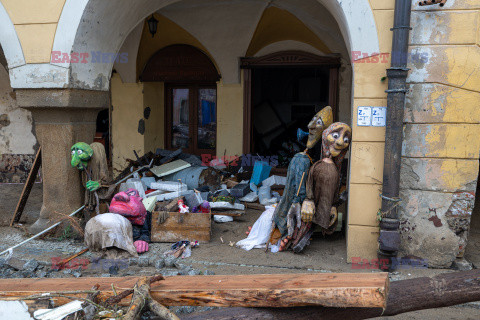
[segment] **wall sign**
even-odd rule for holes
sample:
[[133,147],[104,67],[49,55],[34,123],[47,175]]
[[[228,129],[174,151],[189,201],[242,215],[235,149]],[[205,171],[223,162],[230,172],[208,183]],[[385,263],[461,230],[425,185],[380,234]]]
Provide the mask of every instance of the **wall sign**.
[[386,125],[386,107],[372,107],[372,126],[377,127],[387,126]]
[[357,112],[357,126],[370,126],[379,127],[386,126],[386,107],[375,107],[359,106]]
[[371,107],[358,107],[357,116],[357,125],[360,126],[370,126],[371,124],[371,118],[372,112]]

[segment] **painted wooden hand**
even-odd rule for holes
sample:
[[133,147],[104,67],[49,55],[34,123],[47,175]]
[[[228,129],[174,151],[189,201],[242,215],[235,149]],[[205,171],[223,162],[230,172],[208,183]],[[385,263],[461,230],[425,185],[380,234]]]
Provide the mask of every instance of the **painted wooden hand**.
[[329,227],[333,226],[334,224],[338,218],[337,208],[336,207],[332,207],[331,210],[330,220]]
[[94,181],[91,180],[87,181],[86,186],[87,190],[90,190],[88,191],[93,192],[99,189],[100,187],[100,183],[98,181]]
[[137,253],[143,253],[148,251],[149,250],[149,246],[148,243],[142,240],[138,240],[134,242],[134,245],[136,249]]
[[287,215],[287,222],[288,236],[292,237],[295,229],[297,227],[299,228],[301,224],[301,208],[299,203],[293,203],[290,208]]
[[301,212],[302,218],[302,222],[308,223],[312,221],[315,213],[315,205],[313,201],[314,200],[305,199],[305,200],[302,205]]

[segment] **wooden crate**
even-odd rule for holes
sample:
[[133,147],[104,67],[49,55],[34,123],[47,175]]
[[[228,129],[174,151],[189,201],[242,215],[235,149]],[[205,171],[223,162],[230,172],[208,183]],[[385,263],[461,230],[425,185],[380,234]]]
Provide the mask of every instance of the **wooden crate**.
[[152,215],[152,221],[151,238],[152,242],[175,242],[183,240],[206,242],[210,242],[211,228],[211,213],[188,213],[170,212],[169,216],[163,224],[158,224],[158,217],[160,213],[155,211]]

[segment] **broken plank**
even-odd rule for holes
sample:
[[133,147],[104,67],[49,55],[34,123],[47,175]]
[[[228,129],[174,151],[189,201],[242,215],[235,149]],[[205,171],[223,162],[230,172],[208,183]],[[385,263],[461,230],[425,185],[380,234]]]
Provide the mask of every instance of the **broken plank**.
[[32,188],[36,179],[39,169],[41,165],[41,147],[39,147],[34,160],[32,167],[30,171],[18,202],[13,216],[11,221],[10,226],[12,226],[16,223],[18,223],[20,219],[26,204]]
[[183,240],[196,241],[203,243],[210,241],[211,233],[211,213],[189,213],[169,212],[168,217],[162,224],[157,222],[164,220],[159,218],[160,212],[155,211],[152,213],[151,242],[175,242]]
[[151,168],[150,171],[160,178],[161,177],[180,171],[189,167],[191,167],[191,164],[183,160],[179,159],[162,165]]
[[[384,308],[386,304],[386,298],[388,290],[388,273],[320,273],[318,274],[282,274],[260,275],[183,276],[170,277],[151,287],[151,295],[156,301],[165,306],[205,306],[228,307],[289,307],[314,306],[376,308]],[[133,288],[138,278],[134,277],[122,278],[22,279],[0,279],[0,300],[12,300],[21,297],[50,292],[77,290],[90,290],[93,284],[98,284],[100,292],[99,299],[105,299],[113,295],[111,284],[118,288]],[[130,299],[125,299],[119,304],[128,305]],[[62,303],[59,297],[56,304]]]
[[265,211],[265,206],[261,204],[257,203],[253,203],[243,202],[241,203],[244,204],[244,205],[246,209],[253,209],[263,211]]
[[219,215],[235,217],[239,217],[244,215],[246,213],[243,211],[217,211],[215,212],[211,212],[211,215]]

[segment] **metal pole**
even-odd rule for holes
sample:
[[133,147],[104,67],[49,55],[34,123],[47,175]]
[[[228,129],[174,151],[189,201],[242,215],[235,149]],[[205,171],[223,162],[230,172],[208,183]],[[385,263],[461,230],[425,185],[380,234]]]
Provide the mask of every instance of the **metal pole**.
[[[61,221],[59,222],[58,222],[46,229],[40,232],[28,239],[14,246],[7,249],[0,253],[0,256],[6,253],[9,253],[9,255],[13,254],[13,249],[14,249],[36,238],[54,228],[63,222]],[[69,215],[70,217],[76,214],[82,210],[86,206],[83,206],[81,207]]]
[[388,258],[391,266],[392,258],[396,257],[400,243],[400,237],[398,231],[399,223],[397,211],[397,206],[400,200],[399,197],[400,173],[403,130],[404,109],[406,92],[406,81],[409,69],[407,68],[408,56],[408,47],[410,26],[411,8],[412,0],[396,0],[395,5],[393,35],[392,45],[391,66],[387,71],[388,81],[387,100],[387,111],[384,164],[381,213],[382,217],[380,224],[379,248],[378,253],[379,258],[383,259]]

